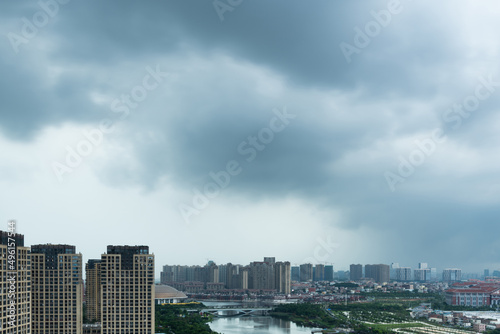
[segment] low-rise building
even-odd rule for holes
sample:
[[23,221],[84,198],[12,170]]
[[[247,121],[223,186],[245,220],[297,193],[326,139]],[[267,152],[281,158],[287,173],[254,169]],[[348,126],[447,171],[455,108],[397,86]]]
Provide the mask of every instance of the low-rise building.
[[445,299],[447,304],[461,306],[470,306],[474,307],[500,305],[500,284],[496,283],[476,282],[464,282],[455,284],[445,291]]

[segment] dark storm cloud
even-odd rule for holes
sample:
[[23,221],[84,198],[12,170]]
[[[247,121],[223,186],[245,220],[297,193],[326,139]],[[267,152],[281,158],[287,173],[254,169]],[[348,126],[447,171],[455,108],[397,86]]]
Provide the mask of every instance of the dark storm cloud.
[[[439,82],[429,82],[428,78],[438,66],[448,61],[453,49],[454,38],[439,38],[446,33],[431,19],[424,26],[411,17],[411,13],[418,10],[417,6],[407,1],[400,1],[401,13],[393,16],[388,27],[384,28],[360,54],[353,55],[354,61],[348,65],[338,45],[343,41],[353,44],[356,26],[363,28],[367,22],[374,20],[370,11],[387,10],[386,1],[373,1],[364,3],[319,1],[312,4],[300,1],[282,1],[246,1],[232,11],[225,14],[226,19],[221,22],[212,2],[169,1],[144,4],[130,1],[120,2],[119,8],[113,2],[88,3],[73,1],[59,7],[57,14],[42,27],[34,39],[50,38],[53,48],[42,51],[33,43],[18,46],[22,52],[29,52],[35,60],[37,53],[48,52],[48,60],[62,64],[79,64],[97,67],[104,72],[121,62],[142,62],[143,58],[170,54],[196,52],[201,55],[209,56],[213,53],[221,52],[280,72],[289,84],[309,87],[316,86],[331,89],[363,89],[368,96],[435,94]],[[51,112],[38,111],[37,115],[25,114],[28,124],[21,126],[17,117],[3,110],[4,122],[10,127],[26,128],[28,134],[37,126],[51,122],[88,120],[71,101],[74,95],[64,96],[68,103],[61,106],[50,106]],[[32,14],[43,10],[40,5],[3,4],[10,16],[10,31],[19,33],[23,25],[21,17],[33,21]],[[60,96],[49,96],[54,87],[47,87],[36,73],[24,73],[24,81],[38,86],[48,100],[60,99]],[[19,57],[9,64],[4,58],[2,67],[13,66],[8,77],[20,77],[18,72],[32,60]],[[20,99],[12,100],[15,95],[10,95],[9,108],[27,113],[36,108],[25,105]],[[78,106],[86,105],[84,91],[80,88]],[[403,14],[414,25],[410,30],[402,24]],[[34,96],[41,93],[26,91],[27,95]],[[65,82],[60,82],[68,90],[73,89]],[[76,109],[72,112],[58,109]]]
[[[260,1],[245,1],[232,11],[225,12],[225,19],[221,22],[212,2],[173,1],[144,4],[126,1],[120,3],[120,9],[110,2],[96,3],[91,6],[81,2],[73,3],[67,7],[57,25],[64,32],[62,46],[77,43],[78,47],[71,50],[55,50],[59,57],[65,56],[84,62],[110,63],[123,58],[132,59],[147,55],[174,52],[185,52],[193,49],[202,55],[220,51],[281,72],[291,83],[302,86],[319,86],[344,89],[365,88],[375,94],[435,94],[438,88],[427,79],[434,75],[439,67],[448,64],[451,56],[456,59],[462,51],[459,43],[438,20],[439,10],[436,6],[428,7],[401,0],[398,7],[398,14],[393,14],[388,25],[381,30],[359,54],[354,54],[352,63],[348,64],[339,46],[342,41],[354,45],[355,27],[365,30],[366,23],[374,20],[372,12],[387,11],[388,1],[346,2],[317,1],[313,3],[281,0],[272,2]],[[453,77],[453,68],[448,74]]]
[[[356,27],[364,29],[374,18],[372,13],[387,9],[388,1],[334,1],[246,0],[220,18],[211,1],[183,1],[146,2],[98,2],[71,1],[27,44],[16,55],[5,37],[1,42],[0,123],[3,132],[13,138],[25,139],[44,127],[68,121],[92,124],[111,114],[107,103],[95,104],[90,93],[98,93],[113,99],[141,82],[144,73],[137,75],[137,71],[156,64],[173,75],[123,120],[116,123],[120,130],[106,137],[117,149],[106,152],[108,160],[98,172],[100,179],[115,186],[139,184],[147,189],[161,187],[165,181],[183,189],[201,188],[210,180],[209,173],[223,170],[229,160],[238,160],[244,171],[232,180],[226,192],[246,196],[250,201],[266,197],[283,198],[292,194],[315,206],[341,211],[344,220],[338,225],[348,230],[368,226],[390,233],[408,249],[407,259],[428,256],[465,238],[468,229],[479,220],[481,228],[494,230],[498,214],[490,199],[498,192],[496,174],[475,169],[463,179],[460,173],[465,163],[452,144],[463,144],[472,150],[482,147],[484,155],[493,154],[498,141],[495,137],[498,93],[492,94],[458,129],[451,131],[443,115],[448,107],[473,93],[480,75],[488,76],[493,68],[490,58],[474,52],[457,28],[462,28],[461,21],[447,20],[449,3],[441,4],[400,0],[401,10],[348,62],[339,45],[343,42],[355,45]],[[385,171],[398,169],[398,156],[407,157],[415,148],[412,139],[425,137],[438,126],[447,130],[448,140],[393,193],[383,177]],[[251,161],[237,149],[270,125],[275,108],[283,112],[284,108],[294,117]],[[39,7],[10,2],[2,5],[0,16],[7,18],[1,28],[19,32],[23,16],[30,17]],[[485,254],[485,261],[493,261],[498,254],[485,244],[478,246],[479,231],[470,234],[475,243],[463,245],[460,255],[479,247]],[[465,200],[457,195],[468,191],[480,199],[483,192],[491,196],[477,202]],[[430,243],[433,247],[422,251],[422,243]],[[488,134],[490,139],[485,143],[479,134]]]

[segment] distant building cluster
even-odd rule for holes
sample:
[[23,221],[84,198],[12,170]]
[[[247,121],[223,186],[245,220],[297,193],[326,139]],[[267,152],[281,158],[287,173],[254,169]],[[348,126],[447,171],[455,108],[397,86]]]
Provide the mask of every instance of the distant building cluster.
[[161,273],[161,283],[169,285],[181,291],[192,293],[197,293],[205,291],[218,291],[228,289],[273,291],[288,295],[291,291],[291,267],[290,262],[276,262],[274,257],[265,257],[263,261],[253,262],[245,266],[237,264],[228,263],[224,265],[216,265],[213,261],[209,261],[205,266],[165,265]]
[[[450,311],[434,310],[430,308],[430,304],[422,304],[412,310],[412,315],[416,318],[426,318],[429,322],[433,322],[450,326],[456,326],[477,332],[483,332],[487,330],[494,330],[500,327],[500,317],[497,312],[489,311]],[[456,329],[454,332],[458,332]]]
[[[302,264],[298,266],[294,266],[290,269],[292,270],[291,275],[292,281],[301,282],[311,282],[332,281],[337,278],[334,272],[333,265],[315,264],[317,265],[309,264]],[[346,278],[344,272],[341,272],[341,278],[344,279]]]
[[[393,263],[389,266],[384,264],[372,265],[368,264],[364,266],[361,264],[350,264],[349,279],[353,281],[357,281],[365,279],[371,279],[378,283],[393,281],[408,282],[425,282],[438,281],[438,278],[436,268],[429,268],[427,263],[419,263],[418,268],[414,269],[410,267],[403,267],[398,264],[400,263]],[[442,275],[442,281],[449,283],[457,282],[462,280],[462,273],[461,269],[455,268],[448,268],[443,270]]]

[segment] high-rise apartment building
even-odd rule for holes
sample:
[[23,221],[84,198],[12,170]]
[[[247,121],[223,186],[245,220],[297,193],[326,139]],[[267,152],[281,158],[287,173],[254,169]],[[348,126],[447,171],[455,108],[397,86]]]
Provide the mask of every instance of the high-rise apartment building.
[[426,269],[415,269],[414,272],[414,280],[416,281],[425,282],[430,281],[431,277],[431,270],[428,268],[424,268]]
[[300,281],[300,267],[298,266],[293,266],[291,269],[291,277],[292,281],[296,281],[296,282]]
[[380,283],[389,282],[390,280],[390,269],[389,265],[383,264],[375,264],[373,265],[365,265],[365,277],[373,279],[375,282]]
[[401,281],[411,281],[412,279],[412,269],[409,267],[398,267],[400,268],[396,268],[396,280]]
[[274,273],[275,281],[275,286],[276,290],[280,293],[289,294],[291,293],[291,267],[290,262],[278,262],[274,264],[275,275]]
[[96,322],[100,322],[101,316],[101,260],[97,259],[90,259],[86,264],[85,268],[86,274],[85,287],[85,296],[86,306],[87,320],[93,323]]
[[334,270],[333,265],[325,265],[325,281],[333,281],[334,279]]
[[399,263],[392,263],[390,269],[390,279],[392,280],[396,280],[397,278],[396,274],[397,268],[401,268],[400,267]]
[[78,334],[82,333],[83,303],[82,254],[76,254],[76,246],[56,244],[31,245],[31,271],[32,303],[31,307],[32,317],[32,334]]
[[446,282],[450,283],[454,282],[462,280],[461,279],[461,269],[453,268],[443,269],[443,281]]
[[[29,248],[24,247],[24,236],[13,232],[8,232],[0,231],[0,254],[1,258],[0,267],[0,333],[4,334],[31,334],[31,289],[30,285],[31,277],[29,252]],[[15,221],[9,223],[15,231]]]
[[211,283],[219,283],[219,269],[217,265],[212,261],[209,261],[209,262],[204,268],[206,272],[206,282]]
[[309,263],[310,264],[301,264],[300,267],[300,281],[302,282],[313,281],[313,265]]
[[350,267],[350,280],[355,281],[360,280],[363,276],[363,266],[360,264],[351,264]]
[[227,289],[228,277],[228,268],[231,268],[229,263],[225,265],[218,265],[218,274],[219,274],[218,278],[218,282],[222,283],[226,284],[225,285]]
[[325,265],[321,264],[317,264],[315,267],[314,277],[314,281],[324,281],[325,279]]
[[256,289],[270,290],[275,289],[275,277],[274,266],[266,262],[253,262],[250,264],[249,281],[249,289]]
[[483,274],[484,278],[491,276],[490,275],[490,270],[488,269],[484,269],[484,276]]
[[107,246],[107,253],[101,255],[101,318],[102,334],[134,333],[141,334],[154,334],[154,263],[154,255],[150,254],[148,246]]

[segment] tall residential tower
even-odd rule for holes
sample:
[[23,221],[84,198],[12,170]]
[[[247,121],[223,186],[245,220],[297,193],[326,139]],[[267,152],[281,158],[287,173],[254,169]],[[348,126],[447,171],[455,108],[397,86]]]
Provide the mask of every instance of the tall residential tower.
[[32,334],[78,334],[82,333],[83,302],[82,255],[76,253],[75,246],[57,244],[31,245],[31,253],[32,313]]
[[108,246],[106,254],[101,255],[101,316],[102,334],[132,333],[139,334],[154,334],[154,300],[155,296],[154,277],[154,255],[150,254],[148,246]]

